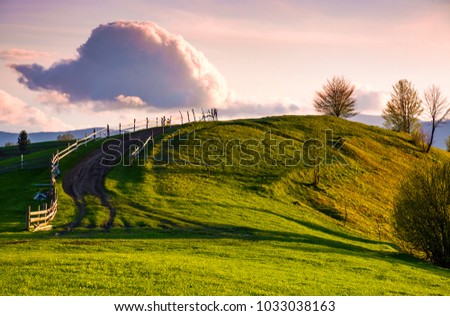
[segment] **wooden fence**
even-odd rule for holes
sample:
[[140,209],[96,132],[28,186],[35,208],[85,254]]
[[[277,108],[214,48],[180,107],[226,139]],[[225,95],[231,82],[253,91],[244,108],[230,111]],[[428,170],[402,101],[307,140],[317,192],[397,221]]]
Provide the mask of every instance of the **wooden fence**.
[[[106,128],[95,130],[94,128],[93,133],[75,141],[62,151],[57,151],[52,157],[50,164],[51,183],[50,194],[51,201],[49,208],[45,203],[42,209],[39,205],[37,211],[31,211],[31,205],[26,212],[26,230],[36,231],[49,230],[53,227],[49,224],[54,218],[58,209],[58,202],[55,184],[56,184],[56,178],[60,175],[59,162],[76,150],[81,146],[85,145],[92,141],[103,138],[108,138],[113,135],[122,134],[126,132],[133,132],[151,127],[148,118],[145,120],[137,122],[135,118],[133,124],[123,125],[119,123],[119,129],[114,131],[110,129],[108,124]],[[153,137],[152,135],[147,140],[142,148],[138,148],[137,152],[133,154],[133,158],[137,156]],[[167,123],[164,117],[164,123],[161,119],[161,125],[172,124],[169,122]],[[158,118],[156,121],[158,126]]]
[[26,159],[25,160],[23,155],[20,155],[22,156],[15,161],[10,163],[0,165],[0,174],[6,173],[18,170],[29,170],[41,168],[46,167],[48,167],[49,163],[47,157],[42,157],[36,158]]
[[38,211],[31,212],[31,205],[27,212],[27,216],[26,220],[27,230],[33,229],[33,231],[46,230],[50,230],[53,226],[48,224],[53,220],[57,212],[58,202],[56,198],[51,204],[51,205],[48,209],[45,203],[42,211],[39,205],[38,207]]
[[[133,120],[132,124],[125,125],[119,124],[118,130],[110,130],[109,124],[104,129],[97,130],[93,129],[93,133],[77,140],[62,151],[58,151],[53,156],[50,162],[51,184],[50,194],[51,200],[49,208],[46,203],[41,211],[40,205],[37,211],[31,211],[30,205],[26,213],[26,230],[30,231],[49,230],[53,227],[49,224],[54,218],[58,209],[58,201],[55,184],[56,182],[56,177],[60,174],[59,165],[60,160],[66,157],[80,147],[94,140],[104,138],[108,138],[113,135],[119,135],[125,132],[134,132],[159,126],[163,128],[163,135],[165,126],[171,128],[173,123],[172,116],[167,117],[163,116],[155,119],[156,125],[151,124],[147,116],[146,120],[139,121]],[[217,109],[210,109],[205,113],[202,108],[202,116],[199,121],[217,120]],[[140,148],[139,146],[131,153],[132,159],[136,159],[145,147],[147,147],[149,142],[153,140],[153,133]],[[176,123],[184,124],[182,112],[179,112],[181,116],[175,119]],[[193,121],[196,121],[195,112],[192,108]],[[189,111],[187,111],[188,121],[190,124]]]
[[139,160],[139,156],[142,151],[147,147],[149,142],[152,141],[153,141],[153,133],[152,131],[152,135],[150,135],[142,145],[141,147],[137,146],[135,150],[132,152],[130,156],[132,161],[136,159],[137,157]]
[[83,138],[77,140],[62,151],[58,151],[53,156],[50,162],[51,186],[50,191],[49,189],[51,202],[48,208],[46,203],[41,211],[40,205],[38,207],[38,211],[31,211],[31,207],[30,205],[26,213],[26,230],[30,231],[50,230],[53,226],[49,224],[54,218],[58,209],[58,201],[56,189],[56,178],[60,174],[59,167],[60,160],[66,157],[70,154],[75,151],[81,146],[86,144],[96,139],[100,139],[103,135],[109,138],[109,125],[107,128],[96,130],[94,129],[93,133]]

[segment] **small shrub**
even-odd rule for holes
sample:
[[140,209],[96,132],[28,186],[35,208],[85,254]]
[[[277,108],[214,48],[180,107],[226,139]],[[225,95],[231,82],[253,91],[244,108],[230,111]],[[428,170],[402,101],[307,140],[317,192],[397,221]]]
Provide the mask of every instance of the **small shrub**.
[[407,249],[414,253],[419,253],[424,255],[426,259],[435,264],[445,267],[450,268],[450,162],[445,163],[437,163],[417,166],[404,180],[400,187],[398,194],[394,202],[394,209],[393,218],[397,236],[404,242]]
[[73,134],[67,133],[66,134],[62,134],[57,137],[57,140],[60,141],[67,141],[74,140],[75,138]]
[[450,135],[449,135],[446,140],[447,151],[449,151],[450,153]]
[[420,148],[421,150],[425,152],[427,149],[427,143],[428,141],[426,133],[425,133],[421,127],[416,127],[411,134],[412,139],[414,144]]

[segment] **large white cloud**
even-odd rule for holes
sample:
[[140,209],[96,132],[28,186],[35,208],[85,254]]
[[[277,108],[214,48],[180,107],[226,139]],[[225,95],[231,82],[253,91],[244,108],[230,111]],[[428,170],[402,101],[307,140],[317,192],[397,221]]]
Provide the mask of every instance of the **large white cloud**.
[[71,129],[73,127],[66,124],[60,120],[54,117],[51,117],[41,110],[26,103],[18,98],[11,95],[5,91],[0,89],[0,130],[7,130],[12,131],[24,129],[36,131],[58,131]]
[[121,21],[102,25],[93,30],[87,42],[78,48],[78,58],[61,61],[46,69],[39,64],[10,66],[20,74],[19,81],[32,90],[54,91],[68,96],[70,102],[89,101],[119,101],[123,107],[141,105],[145,104],[150,106],[162,108],[171,108],[187,106],[214,106],[226,101],[228,94],[226,81],[202,53],[195,49],[180,36],[171,33],[151,22],[136,22]]

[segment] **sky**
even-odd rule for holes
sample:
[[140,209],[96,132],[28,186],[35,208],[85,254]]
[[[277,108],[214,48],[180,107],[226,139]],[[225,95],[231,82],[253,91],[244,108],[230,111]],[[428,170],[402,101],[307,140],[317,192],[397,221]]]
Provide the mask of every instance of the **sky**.
[[256,117],[287,114],[314,114],[312,100],[325,81],[335,75],[342,75],[355,85],[358,99],[357,108],[360,113],[380,115],[394,85],[400,79],[410,80],[421,94],[432,84],[438,85],[445,96],[450,96],[450,0],[390,0],[368,1],[346,0],[270,0],[211,1],[205,0],[183,1],[102,1],[94,0],[62,1],[0,0],[0,130],[14,132],[24,129],[28,131],[57,131],[95,126],[126,124],[136,118],[172,116],[175,123],[180,118],[179,112],[194,108],[197,113],[212,107],[219,107],[219,118]]

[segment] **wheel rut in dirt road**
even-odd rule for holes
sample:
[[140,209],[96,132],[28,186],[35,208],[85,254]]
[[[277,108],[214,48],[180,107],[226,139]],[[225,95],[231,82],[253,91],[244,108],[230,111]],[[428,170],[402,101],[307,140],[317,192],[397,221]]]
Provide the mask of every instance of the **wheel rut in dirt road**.
[[[95,150],[78,162],[73,168],[66,172],[63,178],[63,190],[72,197],[76,204],[78,211],[77,218],[67,226],[69,231],[79,226],[86,214],[86,203],[85,196],[90,195],[98,197],[103,205],[109,210],[109,218],[104,227],[107,230],[112,227],[116,213],[116,209],[112,206],[108,195],[104,186],[105,179],[107,174],[113,167],[114,163],[118,163],[122,157],[126,154],[132,145],[140,144],[152,135],[157,136],[162,133],[162,128],[153,128],[153,129],[141,131],[131,134],[131,137],[125,137],[118,139],[106,140],[107,143],[101,148]],[[108,160],[109,164],[101,163]]]

